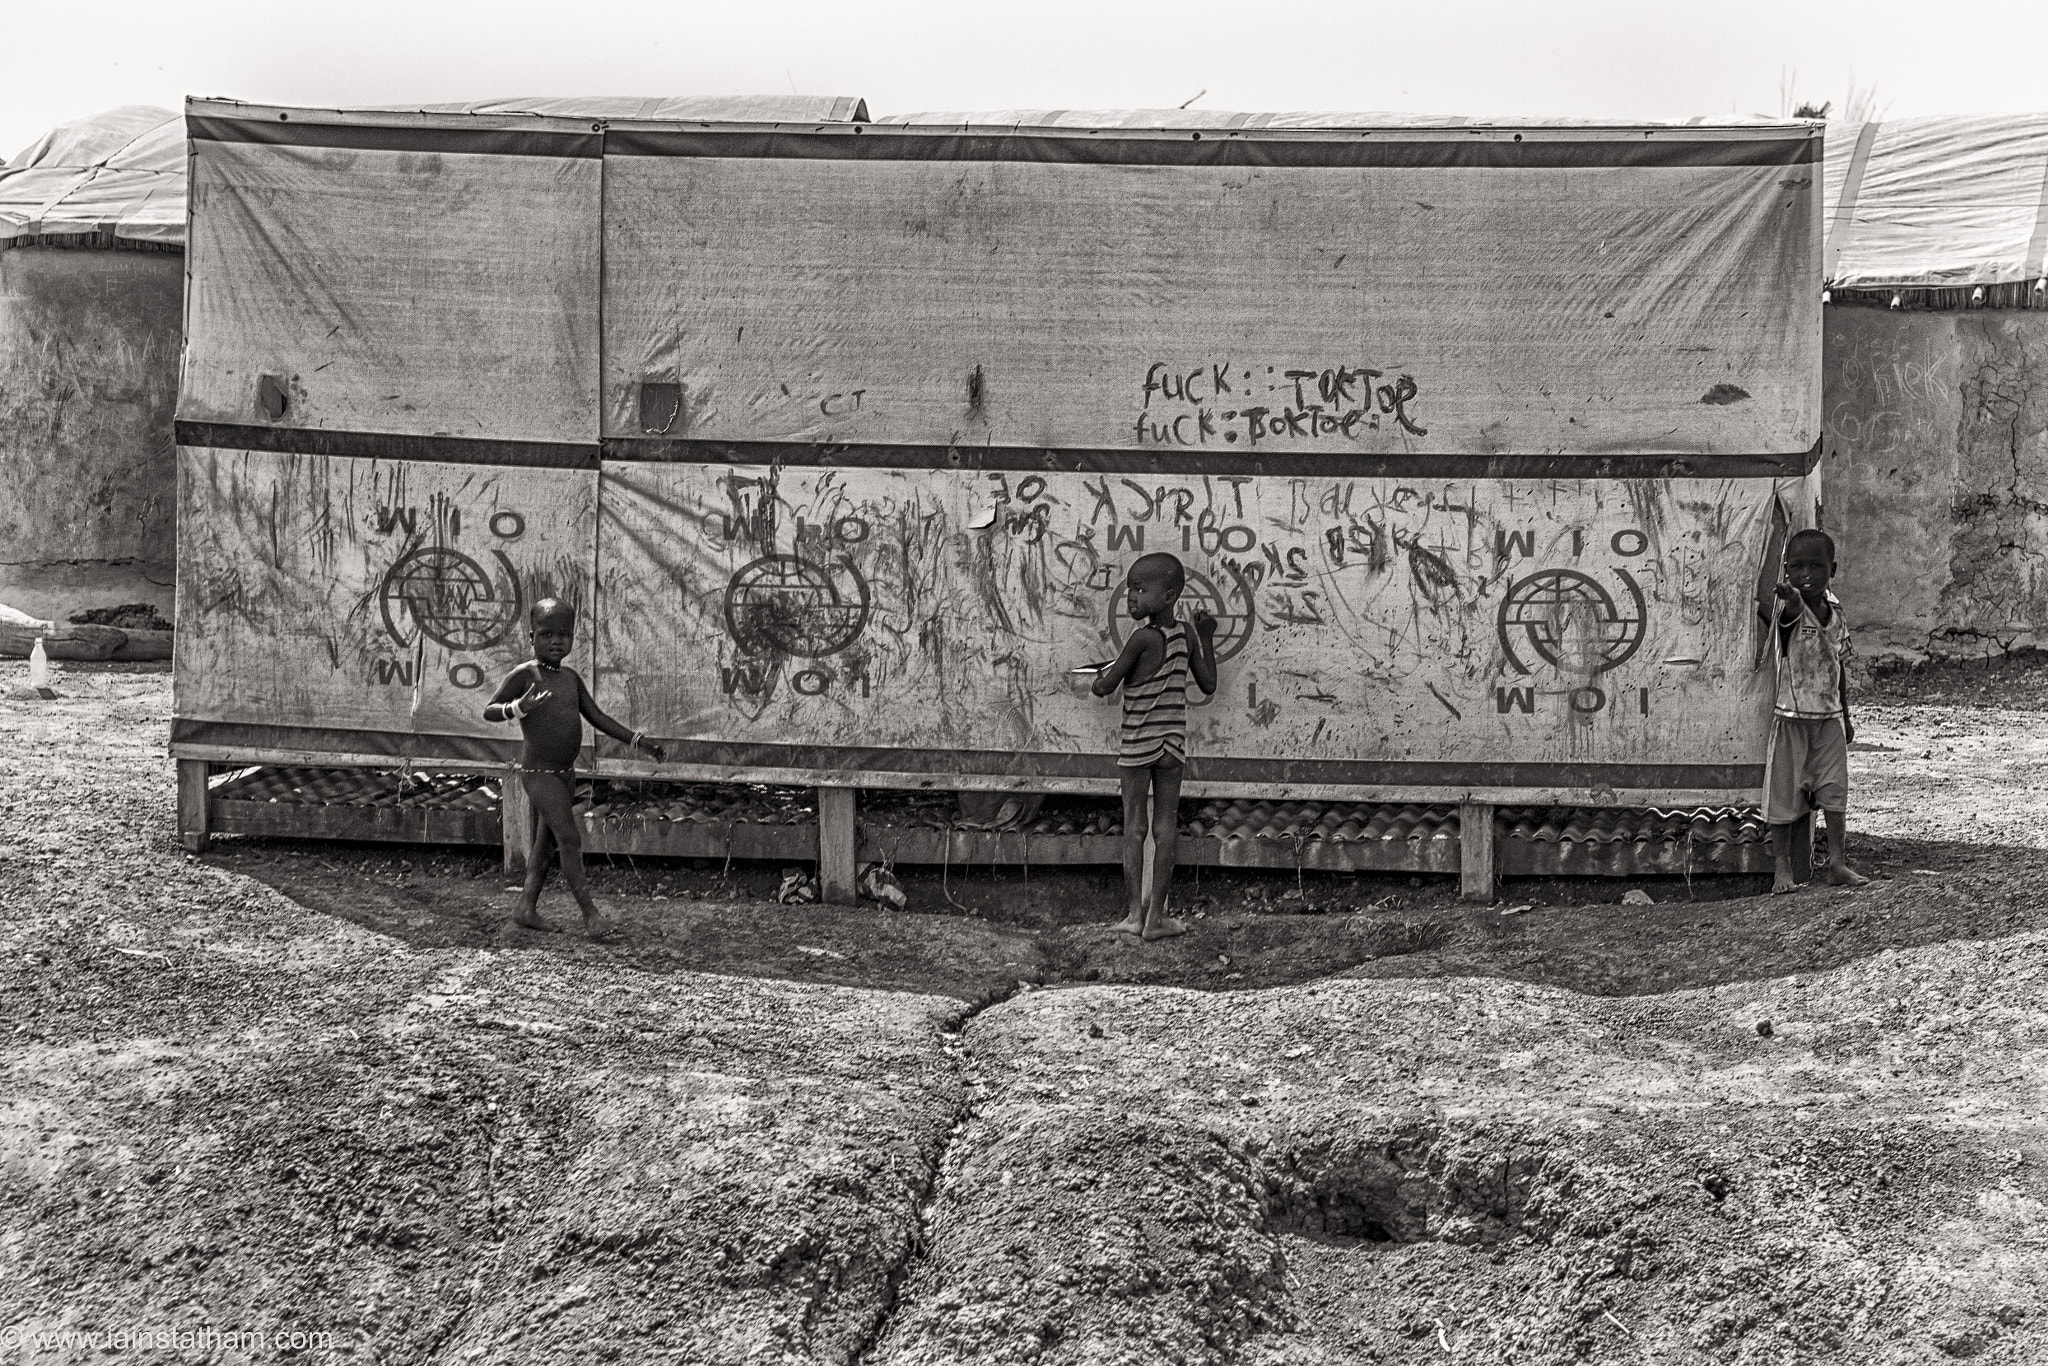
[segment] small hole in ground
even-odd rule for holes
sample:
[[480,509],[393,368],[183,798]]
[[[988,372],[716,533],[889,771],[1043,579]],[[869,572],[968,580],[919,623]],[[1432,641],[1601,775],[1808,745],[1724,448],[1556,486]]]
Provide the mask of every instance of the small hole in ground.
[[1267,1231],[1340,1248],[1363,1249],[1432,1241],[1478,1246],[1501,1243],[1520,1235],[1546,1236],[1556,1208],[1538,1209],[1539,1162],[1530,1157],[1506,1157],[1485,1147],[1445,1149],[1427,1128],[1402,1128],[1373,1142],[1328,1141],[1265,1158]]

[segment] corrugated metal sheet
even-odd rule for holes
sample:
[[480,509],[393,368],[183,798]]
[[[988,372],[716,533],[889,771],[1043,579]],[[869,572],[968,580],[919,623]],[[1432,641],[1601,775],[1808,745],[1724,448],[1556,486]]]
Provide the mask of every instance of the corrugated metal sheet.
[[[1203,801],[1180,821],[1184,837],[1349,842],[1432,838],[1459,834],[1457,807],[1445,805],[1237,800]],[[498,801],[498,782],[490,776],[341,768],[263,767],[237,772],[212,788],[216,799],[309,804],[408,805],[440,809],[486,809]],[[1740,844],[1765,842],[1768,831],[1755,808],[1711,808],[1687,811],[1513,807],[1498,809],[1499,834],[1504,838],[1539,842],[1600,844],[1663,841]],[[675,784],[586,781],[579,784],[578,800],[590,818],[791,824],[815,820],[815,801],[810,789],[730,784]],[[1036,836],[1121,835],[1121,810],[1114,799],[1066,798],[1035,812],[989,821],[963,820],[950,793],[874,792],[863,795],[862,819],[900,827],[1030,834]]]
[[493,811],[499,806],[500,788],[497,778],[473,773],[410,773],[406,771],[303,767],[264,767],[241,771],[216,782],[209,792],[214,800],[298,805],[405,806],[423,809]]

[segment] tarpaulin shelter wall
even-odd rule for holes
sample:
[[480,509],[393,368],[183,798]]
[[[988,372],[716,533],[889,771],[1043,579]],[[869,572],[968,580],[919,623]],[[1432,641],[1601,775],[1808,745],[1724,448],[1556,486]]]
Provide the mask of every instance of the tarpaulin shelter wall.
[[1867,655],[1978,654],[2041,641],[2048,618],[2048,516],[2048,401],[2038,377],[2048,331],[2048,114],[1903,119],[1828,125],[1826,169],[1826,274],[1832,305],[1825,310],[1827,521],[1839,539],[1845,604]]
[[62,617],[79,608],[146,601],[169,613],[174,571],[174,419],[181,326],[185,208],[184,135],[180,116],[169,110],[129,105],[58,126],[0,168],[0,490],[0,601],[37,616]]
[[658,770],[605,742],[588,758],[597,773],[851,785],[1114,791],[1113,715],[1071,676],[1120,644],[1119,580],[1139,552],[1172,549],[1222,624],[1223,689],[1195,714],[1191,792],[1636,804],[1752,797],[1760,777],[1765,692],[1751,602],[1778,537],[1806,516],[1817,433],[1818,136],[1811,127],[1103,128],[590,122],[535,116],[333,115],[195,105],[191,325],[180,419],[181,581],[175,747],[185,758],[503,764],[513,746],[479,717],[486,686],[524,655],[522,606],[547,592],[585,606],[578,660],[606,708],[671,746]]

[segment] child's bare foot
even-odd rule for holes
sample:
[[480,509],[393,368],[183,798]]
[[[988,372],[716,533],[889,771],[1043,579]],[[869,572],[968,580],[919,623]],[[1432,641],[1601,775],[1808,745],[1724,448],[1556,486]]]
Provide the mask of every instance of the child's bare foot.
[[1790,871],[1782,870],[1776,873],[1774,883],[1771,890],[1773,895],[1788,894],[1798,891],[1798,885]]
[[595,940],[609,940],[617,937],[620,929],[618,922],[598,915],[586,914],[584,918],[584,932],[587,938]]
[[1177,919],[1162,916],[1144,928],[1141,933],[1144,940],[1151,941],[1180,935],[1187,932],[1187,927]]
[[550,933],[559,932],[557,928],[543,920],[534,912],[524,911],[515,914],[512,921],[515,926],[534,931]]
[[1844,887],[1867,886],[1869,879],[1844,864],[1839,866],[1831,867],[1827,875],[1827,880],[1830,885]]
[[1142,913],[1134,909],[1112,927],[1115,931],[1136,935],[1142,935],[1143,927]]

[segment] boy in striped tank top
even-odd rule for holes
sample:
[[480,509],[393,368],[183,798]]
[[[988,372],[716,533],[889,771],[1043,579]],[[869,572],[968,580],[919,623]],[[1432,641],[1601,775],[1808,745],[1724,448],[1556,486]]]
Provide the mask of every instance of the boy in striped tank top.
[[[1099,671],[1091,689],[1098,698],[1123,690],[1118,762],[1123,800],[1123,862],[1129,911],[1116,928],[1152,940],[1185,933],[1185,925],[1165,915],[1167,891],[1174,870],[1178,832],[1177,810],[1186,754],[1186,690],[1190,676],[1206,697],[1217,687],[1213,616],[1199,608],[1192,614],[1193,639],[1174,611],[1185,584],[1185,569],[1175,555],[1161,552],[1141,556],[1130,569],[1126,586],[1128,615],[1146,624],[1131,634],[1117,660]],[[1150,830],[1155,842],[1151,899],[1143,894],[1148,795],[1151,801]]]

